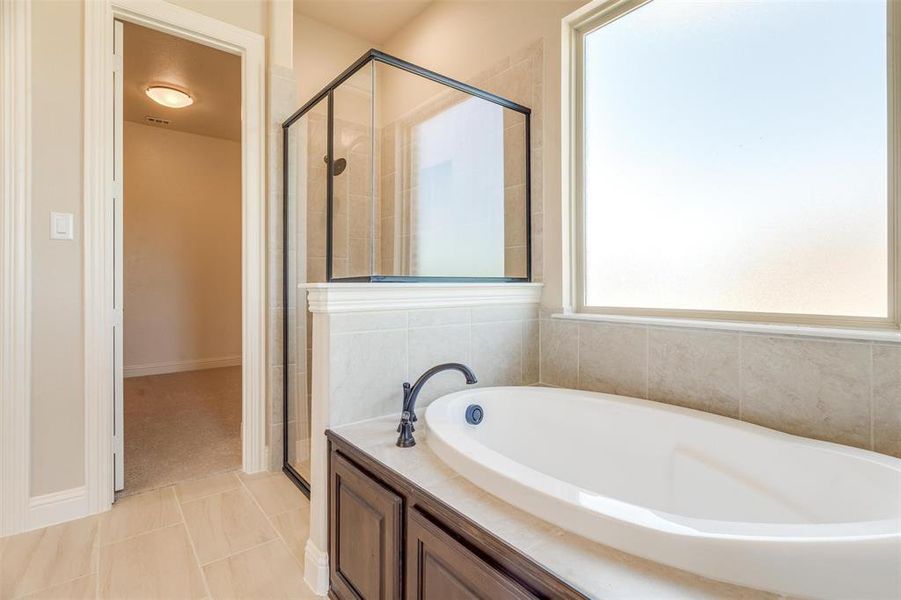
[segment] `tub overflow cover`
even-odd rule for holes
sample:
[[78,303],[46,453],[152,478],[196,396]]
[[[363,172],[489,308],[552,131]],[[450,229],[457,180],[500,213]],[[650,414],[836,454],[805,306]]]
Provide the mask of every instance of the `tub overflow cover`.
[[474,425],[478,424],[482,421],[484,414],[483,410],[481,406],[474,404],[472,404],[467,407],[466,411],[465,416],[467,423]]

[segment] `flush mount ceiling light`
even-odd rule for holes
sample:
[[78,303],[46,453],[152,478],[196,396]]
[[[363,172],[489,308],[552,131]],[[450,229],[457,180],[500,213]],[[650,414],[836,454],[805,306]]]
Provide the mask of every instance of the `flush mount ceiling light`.
[[183,108],[193,104],[193,98],[188,94],[180,90],[166,86],[153,86],[146,89],[146,95],[159,104],[171,108]]

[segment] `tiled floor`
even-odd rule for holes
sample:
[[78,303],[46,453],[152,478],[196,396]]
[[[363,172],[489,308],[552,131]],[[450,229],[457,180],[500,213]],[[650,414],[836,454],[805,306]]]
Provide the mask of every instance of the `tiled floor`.
[[94,598],[176,599],[265,598],[317,598],[303,582],[303,552],[308,534],[309,502],[281,472],[250,475],[233,472],[186,482],[122,499],[107,513],[0,539],[0,600],[27,598],[77,599]]

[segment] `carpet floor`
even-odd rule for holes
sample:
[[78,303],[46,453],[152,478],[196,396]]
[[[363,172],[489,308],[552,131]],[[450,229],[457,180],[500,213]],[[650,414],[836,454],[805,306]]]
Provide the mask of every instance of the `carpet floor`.
[[239,469],[242,464],[241,429],[242,406],[241,389],[241,367],[223,368],[130,378],[125,379],[124,413],[125,429],[125,488],[122,494],[127,495],[221,472]]

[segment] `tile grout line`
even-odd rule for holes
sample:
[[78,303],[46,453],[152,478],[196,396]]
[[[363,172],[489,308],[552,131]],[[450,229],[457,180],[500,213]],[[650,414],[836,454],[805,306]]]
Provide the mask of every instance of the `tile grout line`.
[[645,335],[645,380],[644,399],[650,399],[650,372],[651,368],[650,359],[650,327],[644,327]]
[[120,538],[108,543],[100,543],[100,548],[111,546],[149,534],[157,532],[174,526],[180,524],[179,522],[174,522],[166,525],[151,528],[136,534],[130,535],[126,537]]
[[[238,482],[237,486],[208,493],[182,501],[176,491],[176,500],[181,504],[187,504],[204,499],[230,491],[241,488],[242,487],[240,479],[237,474],[240,471],[229,471],[222,474],[228,473],[233,475]],[[215,474],[210,477],[219,476]],[[200,479],[206,479],[205,477]]]
[[[100,550],[99,541],[99,522],[98,525],[98,533],[95,537],[95,541],[92,545],[93,547],[92,552],[96,552],[96,558],[92,560],[92,564],[96,564],[96,571],[93,566],[91,571],[74,577],[57,582],[47,586],[32,590],[23,594],[11,597],[10,600],[22,600],[29,597],[49,590],[53,588],[69,584],[75,581],[89,577],[95,577],[95,588],[96,598],[99,598],[99,554]],[[51,525],[40,529],[46,529],[55,525]],[[58,525],[64,524],[72,521],[55,524]],[[21,532],[22,533],[31,533],[31,531]],[[40,530],[31,530],[35,532]],[[5,536],[9,538],[14,536]]]
[[876,345],[871,342],[870,347],[869,376],[869,449],[875,451],[875,363],[875,359]]
[[268,544],[279,541],[281,539],[277,536],[264,541],[215,559],[209,561],[205,563],[200,563],[198,561],[201,571],[203,571],[204,567],[212,565],[220,562],[225,561],[256,549]]
[[[300,568],[303,574],[305,567],[304,562],[299,562],[297,558],[288,546],[287,541],[285,541],[279,529],[273,521],[272,517],[277,515],[268,515],[254,495],[243,479],[239,477],[242,485],[258,508],[262,513],[267,522],[276,535],[276,537],[254,547],[255,548],[263,545],[263,544],[277,540],[281,542],[285,549],[295,562]],[[281,513],[277,513],[278,515],[283,514],[290,512],[295,509],[290,509]],[[269,477],[275,477],[279,475],[270,473]],[[240,552],[245,552],[254,548],[249,548]]]
[[[200,574],[206,597],[211,600],[213,597],[210,590],[208,582],[196,549],[196,546],[190,531],[188,528],[181,504],[176,495],[175,499],[181,519],[181,523],[184,528],[195,562],[195,564]],[[173,487],[173,496],[175,496],[175,491]]]
[[739,402],[738,411],[738,420],[743,421],[743,399],[744,395],[743,376],[743,344],[744,334],[739,331],[738,338],[739,345],[738,352],[738,404]]

